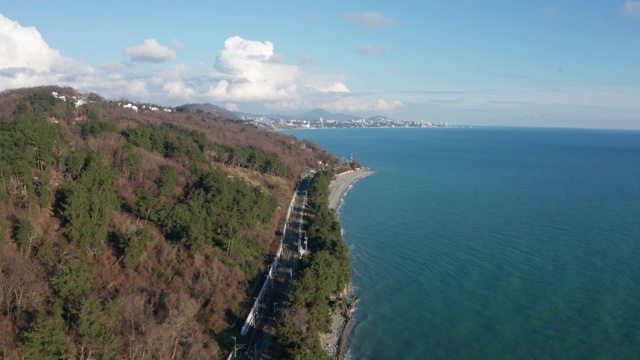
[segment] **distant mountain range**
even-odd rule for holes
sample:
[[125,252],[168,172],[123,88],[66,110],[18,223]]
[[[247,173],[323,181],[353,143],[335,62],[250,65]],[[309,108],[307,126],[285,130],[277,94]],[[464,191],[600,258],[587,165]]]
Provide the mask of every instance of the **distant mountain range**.
[[384,116],[378,115],[376,116],[375,116],[367,118],[368,121],[375,122],[387,122],[394,121],[395,119]]
[[[195,111],[201,111],[205,113],[213,114],[224,118],[233,119],[249,118],[266,117],[272,120],[302,120],[312,122],[319,122],[320,119],[325,120],[348,121],[356,119],[362,119],[362,116],[342,113],[333,113],[323,109],[319,108],[301,114],[287,115],[258,114],[239,112],[233,112],[207,102],[206,104],[186,104],[178,107],[178,109],[185,109]],[[366,119],[376,122],[385,122],[395,120],[384,116],[377,115]]]
[[297,118],[299,120],[304,120],[308,121],[317,122],[321,119],[326,120],[331,120],[348,121],[354,119],[359,119],[362,117],[353,115],[341,113],[332,113],[323,109],[314,109],[314,110],[298,115]]
[[349,121],[353,119],[361,119],[362,117],[355,115],[340,113],[333,113],[323,109],[318,108],[304,113],[289,115],[268,114],[264,114],[238,113],[237,116],[253,118],[262,116],[274,120],[302,120],[312,122],[318,122],[321,120],[319,119],[328,120]]

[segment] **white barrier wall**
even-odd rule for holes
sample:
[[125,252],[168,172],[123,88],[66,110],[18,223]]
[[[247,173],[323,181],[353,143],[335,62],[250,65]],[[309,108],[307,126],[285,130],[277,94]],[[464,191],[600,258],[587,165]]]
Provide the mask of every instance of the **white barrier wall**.
[[256,315],[258,311],[258,307],[273,277],[275,271],[277,271],[278,263],[283,249],[283,245],[291,213],[293,209],[297,195],[297,188],[292,198],[285,221],[284,227],[280,241],[280,244],[268,273],[267,277],[245,321],[241,330],[241,335],[246,335],[251,326],[254,325]]

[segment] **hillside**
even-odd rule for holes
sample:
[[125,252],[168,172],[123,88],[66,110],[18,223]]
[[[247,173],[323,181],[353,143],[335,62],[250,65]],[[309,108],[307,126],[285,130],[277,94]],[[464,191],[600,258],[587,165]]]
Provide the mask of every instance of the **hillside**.
[[6,359],[111,358],[217,358],[226,355],[233,346],[232,336],[252,300],[251,293],[278,243],[278,236],[293,189],[302,171],[320,162],[336,163],[338,159],[313,144],[199,111],[169,109],[163,110],[152,104],[136,104],[138,111],[122,106],[128,103],[108,101],[96,94],[83,95],[70,88],[44,87],[6,91],[0,95],[0,300],[0,350]]
[[224,119],[239,120],[240,118],[237,114],[233,112],[212,104],[207,103],[205,104],[188,104],[182,105],[176,109],[179,111],[193,111],[197,113],[201,112],[210,114]]

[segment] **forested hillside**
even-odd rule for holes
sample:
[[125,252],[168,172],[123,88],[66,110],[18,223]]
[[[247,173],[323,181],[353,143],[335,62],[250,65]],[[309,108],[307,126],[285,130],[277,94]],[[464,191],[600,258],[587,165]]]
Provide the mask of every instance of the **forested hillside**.
[[[150,110],[156,106],[139,104],[139,112],[122,107],[125,101],[106,101],[96,94],[82,95],[70,88],[44,87],[9,91],[0,94],[0,357],[8,359],[221,358],[234,344],[230,336],[251,302],[251,291],[278,243],[278,235],[293,190],[301,172],[319,162],[334,163],[337,159],[308,142],[300,142],[292,137],[263,131],[236,121],[222,119],[200,112]],[[342,253],[343,249],[332,249],[332,240],[318,240],[317,244],[332,254]],[[320,330],[326,328],[326,319],[322,315],[315,322]],[[348,267],[348,258],[338,257],[341,262]],[[325,309],[308,309],[313,315]],[[86,101],[76,107],[77,98]],[[309,302],[300,298],[300,307]],[[53,97],[54,91],[65,96]]]

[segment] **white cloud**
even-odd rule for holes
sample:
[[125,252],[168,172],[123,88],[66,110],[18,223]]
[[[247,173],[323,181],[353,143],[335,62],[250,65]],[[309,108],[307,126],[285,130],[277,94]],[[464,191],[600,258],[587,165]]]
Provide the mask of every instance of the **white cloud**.
[[388,101],[383,99],[369,99],[352,96],[347,96],[325,102],[320,104],[319,107],[323,108],[329,111],[336,112],[345,112],[352,113],[355,115],[367,114],[390,113],[396,111],[405,105],[401,102],[396,100],[392,101]]
[[640,1],[638,0],[627,0],[621,9],[621,13],[622,15],[640,19]]
[[218,72],[209,75],[220,79],[217,83],[211,86],[207,94],[212,100],[241,102],[254,101],[294,101],[305,95],[306,92],[348,92],[348,88],[339,80],[316,76],[312,76],[304,72],[299,66],[287,63],[281,55],[275,53],[273,43],[247,40],[235,36],[225,40],[225,48],[218,53],[215,63],[215,67]]
[[358,54],[365,55],[383,55],[385,51],[384,49],[371,45],[365,45],[367,46],[362,46],[357,48],[356,51]]
[[391,26],[397,23],[397,21],[391,17],[385,17],[382,13],[378,12],[364,12],[360,13],[355,13],[347,14],[346,17],[347,21],[353,25],[357,26],[366,30],[372,31],[379,30],[383,28]]
[[17,22],[9,19],[0,14],[0,85],[2,89],[66,82],[68,78],[72,78],[80,71],[86,71],[85,67],[78,64],[72,59],[63,57],[58,50],[50,48],[36,28],[22,26]]
[[131,60],[135,61],[150,62],[162,62],[174,59],[176,56],[176,52],[168,47],[160,45],[155,39],[146,39],[143,44],[136,46],[123,49],[123,54],[131,57]]
[[316,59],[312,56],[308,54],[303,54],[298,57],[298,60],[301,65],[307,65],[316,62]]
[[162,88],[164,92],[165,92],[167,96],[175,99],[179,99],[188,100],[192,98],[196,95],[196,90],[192,89],[187,86],[181,81],[173,81],[164,83]]
[[141,79],[135,79],[137,80],[130,81],[127,85],[125,89],[124,95],[127,97],[137,98],[148,99],[150,94],[145,81]]
[[224,107],[226,109],[230,111],[239,111],[237,104],[233,103],[226,103]]
[[328,105],[332,111],[356,111],[370,109],[389,110],[397,107],[398,103],[355,97],[344,99],[349,90],[345,83],[346,77],[334,70],[287,63],[285,58],[275,52],[273,43],[247,40],[237,37],[228,38],[215,60],[215,71],[209,72],[204,62],[191,67],[184,64],[160,65],[149,65],[149,61],[161,62],[175,57],[175,52],[151,39],[138,46],[123,50],[135,61],[108,61],[94,67],[63,56],[58,50],[50,47],[36,28],[22,26],[0,14],[0,90],[49,84],[71,86],[81,91],[92,91],[111,99],[127,98],[133,101],[147,101],[159,104],[178,105],[187,102],[205,102],[212,101],[224,103],[227,108],[234,110],[245,108],[295,111]]

